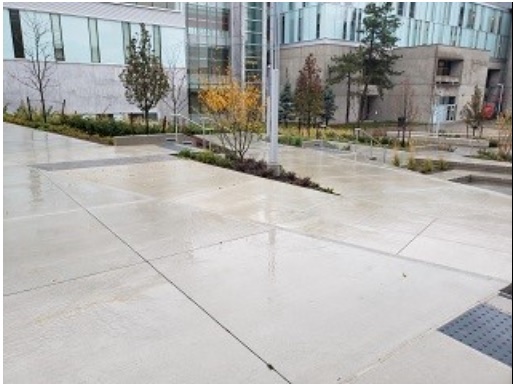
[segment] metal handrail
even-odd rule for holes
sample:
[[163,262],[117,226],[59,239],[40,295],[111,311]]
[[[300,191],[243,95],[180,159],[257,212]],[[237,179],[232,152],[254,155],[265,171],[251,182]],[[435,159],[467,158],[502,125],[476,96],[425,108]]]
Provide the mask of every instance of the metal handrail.
[[357,141],[358,144],[358,141],[360,132],[363,132],[370,140],[370,158],[373,158],[373,143],[375,142],[378,146],[383,148],[383,162],[385,165],[386,159],[386,148],[381,146],[383,145],[382,144],[364,130],[360,128],[355,128]]
[[[170,116],[175,117],[180,117],[193,124],[201,128],[202,128],[202,134],[204,137],[202,142],[204,150],[206,148],[205,145],[205,122],[202,123],[204,124],[200,124],[189,118],[181,114],[170,114]],[[175,141],[178,142],[178,127],[179,126],[175,125]],[[209,151],[211,148],[211,143],[209,140]],[[210,119],[208,118],[202,118],[202,120],[205,119]]]

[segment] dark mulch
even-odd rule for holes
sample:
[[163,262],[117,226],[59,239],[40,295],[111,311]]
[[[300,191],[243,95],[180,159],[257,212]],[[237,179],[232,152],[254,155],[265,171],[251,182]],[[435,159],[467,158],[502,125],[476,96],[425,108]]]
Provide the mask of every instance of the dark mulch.
[[508,298],[512,299],[513,290],[512,286],[512,282],[511,284],[501,290],[500,289],[500,293],[504,296],[508,297]]
[[177,156],[192,159],[201,162],[260,177],[287,183],[332,194],[336,194],[332,189],[322,187],[317,183],[306,177],[303,178],[298,176],[293,172],[286,171],[282,169],[277,173],[272,170],[264,160],[256,160],[252,158],[239,159],[229,155],[225,156],[221,156],[212,152],[193,152],[189,150],[183,150]]

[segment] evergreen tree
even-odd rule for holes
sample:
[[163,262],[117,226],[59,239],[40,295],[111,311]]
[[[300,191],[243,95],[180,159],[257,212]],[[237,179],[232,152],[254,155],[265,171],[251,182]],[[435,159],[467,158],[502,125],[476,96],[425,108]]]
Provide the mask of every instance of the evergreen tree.
[[288,79],[286,79],[286,82],[282,91],[280,95],[279,110],[279,120],[282,124],[285,122],[286,128],[288,125],[288,121],[291,115],[293,114],[294,110],[293,96],[290,83]]
[[356,75],[358,74],[361,68],[361,62],[360,58],[356,52],[351,52],[338,57],[336,56],[331,58],[333,65],[329,66],[329,84],[336,84],[345,81],[346,83],[346,113],[345,120],[347,124],[349,121],[350,109],[352,97],[356,95],[352,91],[352,85],[358,83],[358,79]]
[[141,35],[139,41],[135,38],[131,40],[128,49],[128,57],[127,64],[120,75],[120,79],[125,87],[125,96],[128,102],[135,105],[143,112],[145,121],[146,133],[149,134],[149,124],[148,120],[149,110],[157,105],[158,102],[166,95],[169,90],[169,85],[168,78],[163,68],[159,59],[152,51],[149,34],[144,24],[141,24]]
[[396,31],[400,24],[399,18],[393,13],[393,7],[391,2],[386,2],[379,5],[372,3],[367,4],[364,11],[363,28],[360,32],[363,36],[361,40],[362,45],[358,48],[357,53],[361,60],[362,66],[362,70],[360,82],[362,86],[361,99],[359,114],[359,121],[362,121],[368,108],[368,94],[370,85],[376,86],[380,97],[382,98],[384,89],[391,89],[394,85],[390,77],[402,74],[394,70],[394,65],[401,56],[393,54],[392,50],[395,46],[398,39],[396,36]]
[[323,89],[320,75],[321,70],[317,65],[313,54],[309,54],[306,59],[303,69],[299,71],[299,77],[297,78],[294,96],[294,104],[297,115],[302,122],[306,123],[308,129],[310,134],[310,128],[322,111],[323,107]]
[[323,94],[323,110],[320,116],[327,127],[329,123],[333,118],[337,107],[335,103],[335,96],[331,88],[327,84],[324,89]]

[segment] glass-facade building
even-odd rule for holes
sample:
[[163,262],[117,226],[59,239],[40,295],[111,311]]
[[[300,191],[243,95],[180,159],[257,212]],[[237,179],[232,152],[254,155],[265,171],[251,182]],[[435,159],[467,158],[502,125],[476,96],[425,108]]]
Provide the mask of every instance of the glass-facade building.
[[[398,47],[409,47],[438,44],[490,51],[491,58],[506,59],[510,36],[512,17],[508,10],[486,3],[462,2],[393,2],[394,11],[400,18],[401,24],[397,31]],[[311,41],[318,39],[331,39],[357,43],[361,38],[359,33],[364,15],[364,9],[367,3],[282,2],[278,4],[280,14],[281,44],[290,44]]]
[[219,82],[221,76],[225,76],[230,66],[230,22],[231,12],[229,3],[186,3],[187,50],[187,67],[189,92],[188,97],[190,113],[200,113],[200,105],[198,99],[199,92],[202,86]]
[[196,2],[192,3],[185,3],[187,35],[187,65],[189,88],[189,112],[193,114],[201,113],[201,107],[198,100],[198,96],[202,87],[219,83],[229,70],[234,74],[239,74],[245,81],[260,83],[262,79],[262,68],[264,3],[255,2],[241,3],[217,2]]

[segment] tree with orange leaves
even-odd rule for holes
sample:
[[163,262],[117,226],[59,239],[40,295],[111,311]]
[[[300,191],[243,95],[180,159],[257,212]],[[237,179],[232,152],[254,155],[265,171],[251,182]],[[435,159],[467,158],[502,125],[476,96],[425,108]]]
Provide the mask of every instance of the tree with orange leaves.
[[224,76],[221,84],[210,86],[200,92],[199,99],[201,104],[206,110],[209,115],[216,124],[220,132],[220,139],[223,146],[228,149],[236,156],[242,160],[249,148],[256,134],[261,132],[262,126],[262,111],[260,90],[258,85],[248,83],[244,85],[230,75]]

